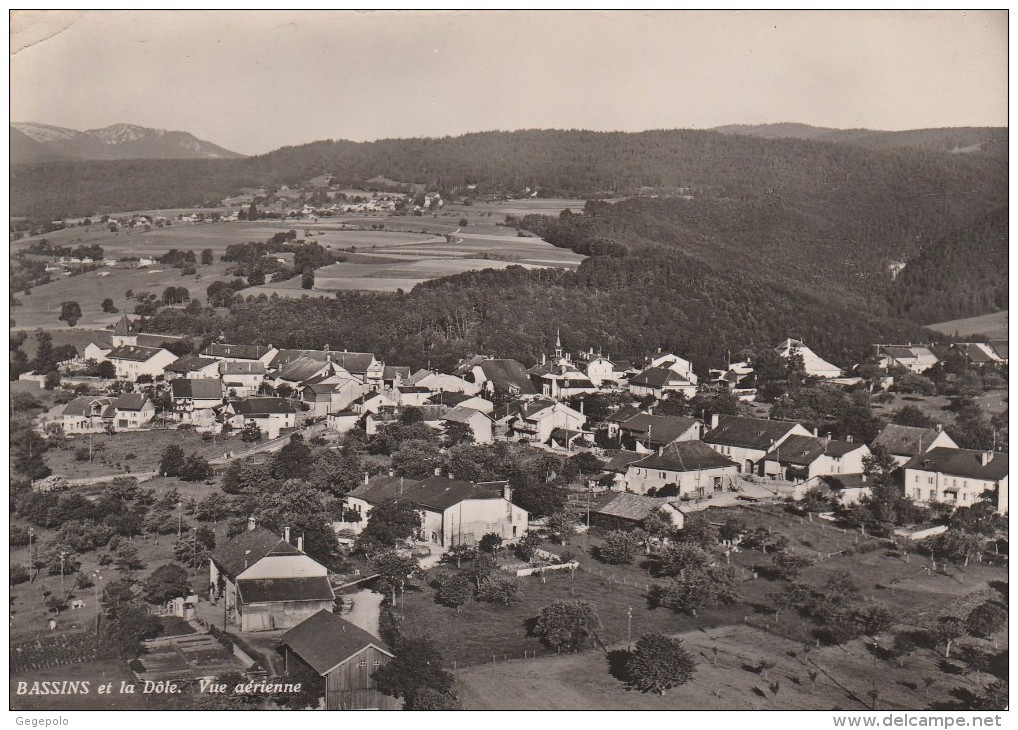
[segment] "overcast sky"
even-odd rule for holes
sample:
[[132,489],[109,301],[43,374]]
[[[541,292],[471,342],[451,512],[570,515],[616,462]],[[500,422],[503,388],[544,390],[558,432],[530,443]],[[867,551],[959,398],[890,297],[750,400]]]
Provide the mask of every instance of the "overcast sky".
[[84,129],[120,122],[184,131],[238,152],[252,154],[320,139],[370,140],[387,137],[440,136],[495,129],[572,128],[633,131],[660,128],[706,128],[724,124],[796,121],[820,126],[886,129],[1007,125],[1007,12],[721,12],[568,12],[502,11],[376,12],[22,11],[12,16],[11,119]]

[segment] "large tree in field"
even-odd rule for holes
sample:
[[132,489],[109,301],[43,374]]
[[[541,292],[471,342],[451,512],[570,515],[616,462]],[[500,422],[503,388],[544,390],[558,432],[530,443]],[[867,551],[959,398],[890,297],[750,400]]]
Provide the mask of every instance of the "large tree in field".
[[61,312],[58,319],[67,323],[69,327],[74,327],[78,321],[82,316],[82,312],[79,304],[75,301],[66,301],[61,303]]
[[157,568],[145,581],[143,585],[143,590],[146,601],[153,604],[161,604],[174,598],[186,596],[192,592],[188,572],[182,567],[174,563],[168,563]]
[[567,601],[562,600],[551,603],[543,608],[534,625],[534,633],[554,648],[571,652],[578,651],[592,638],[600,622],[593,604],[587,601]]
[[376,555],[370,560],[371,570],[381,578],[391,591],[392,606],[396,604],[396,588],[402,588],[412,575],[420,570],[420,566],[415,558],[391,550]]
[[671,688],[685,684],[692,678],[696,668],[696,663],[692,654],[685,649],[682,641],[660,634],[646,634],[639,639],[626,664],[626,671],[630,683],[642,692],[653,692],[663,695]]
[[605,534],[603,543],[597,547],[597,558],[603,562],[614,565],[630,564],[640,549],[640,541],[631,531],[615,530]]
[[178,444],[171,444],[164,449],[160,462],[159,471],[166,476],[171,477],[178,476],[185,464],[186,458],[183,450]]

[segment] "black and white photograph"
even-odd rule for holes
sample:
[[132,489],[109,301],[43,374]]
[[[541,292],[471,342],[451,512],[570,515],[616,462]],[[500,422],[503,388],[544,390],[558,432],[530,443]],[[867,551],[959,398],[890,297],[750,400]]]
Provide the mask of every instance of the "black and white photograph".
[[443,711],[442,725],[473,722],[450,711],[697,711],[673,719],[696,730],[750,720],[775,727],[1001,727],[1009,705],[1008,10],[11,10],[9,16],[9,710],[19,724],[138,726],[140,711]]

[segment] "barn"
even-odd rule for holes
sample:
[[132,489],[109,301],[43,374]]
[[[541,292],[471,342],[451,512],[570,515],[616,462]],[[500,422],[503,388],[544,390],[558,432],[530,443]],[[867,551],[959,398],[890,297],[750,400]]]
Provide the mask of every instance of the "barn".
[[379,639],[329,611],[322,610],[283,634],[280,639],[284,654],[285,668],[288,673],[296,668],[297,663],[305,665],[325,679],[325,710],[401,710],[402,701],[379,692],[372,674],[395,657]]

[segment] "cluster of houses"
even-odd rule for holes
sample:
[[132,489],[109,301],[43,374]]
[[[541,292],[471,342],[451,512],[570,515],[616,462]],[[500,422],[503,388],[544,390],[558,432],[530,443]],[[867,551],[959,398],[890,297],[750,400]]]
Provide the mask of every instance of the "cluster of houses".
[[[689,399],[700,387],[690,361],[671,353],[657,352],[638,364],[589,351],[575,355],[566,352],[557,338],[553,352],[529,368],[516,360],[475,356],[461,361],[452,373],[388,365],[369,352],[281,349],[268,345],[212,343],[199,354],[178,357],[162,346],[167,338],[137,333],[125,315],[111,331],[103,331],[84,350],[84,360],[112,362],[118,379],[135,382],[141,379],[168,382],[173,418],[203,429],[244,428],[253,423],[271,439],[313,417],[338,433],[361,427],[369,436],[398,418],[406,407],[418,408],[425,424],[447,433],[457,431],[479,445],[508,440],[565,453],[595,448],[595,426],[624,448],[614,453],[598,483],[616,490],[651,495],[669,485],[679,499],[700,499],[735,489],[747,478],[795,485],[795,495],[814,487],[835,491],[848,502],[867,492],[862,461],[871,452],[868,444],[828,438],[791,421],[715,415],[708,424],[694,418],[659,415],[635,405],[623,406],[601,423],[590,423],[582,408],[566,402],[575,396],[601,392],[628,393],[632,403],[653,403],[676,393]],[[946,458],[942,449],[962,452],[944,431],[888,425],[876,439],[909,474],[908,496],[921,502],[974,503],[988,483],[998,493],[998,510],[1007,512],[1007,454],[973,452],[968,459]],[[69,433],[142,428],[155,417],[155,409],[145,394],[79,398],[66,405],[62,422]],[[878,349],[887,367],[922,373],[938,362],[928,347],[883,345]],[[837,382],[850,379],[799,341],[788,339],[775,349],[780,357],[800,357],[807,374]],[[742,386],[753,367],[736,362],[723,371],[711,371],[714,387],[727,387],[747,400],[754,395]],[[974,361],[979,352],[996,363],[1007,361],[1006,343],[976,343],[960,345]],[[440,545],[448,544],[448,530],[434,529]]]

